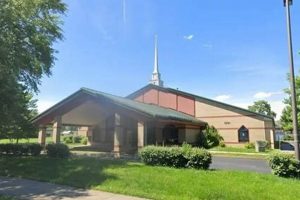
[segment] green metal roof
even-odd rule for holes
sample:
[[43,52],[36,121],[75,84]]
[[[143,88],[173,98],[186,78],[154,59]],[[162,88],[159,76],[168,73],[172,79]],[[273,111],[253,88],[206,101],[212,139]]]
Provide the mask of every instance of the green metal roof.
[[161,119],[173,120],[187,122],[199,124],[203,124],[206,123],[202,121],[197,119],[192,116],[176,111],[172,109],[161,107],[156,105],[143,103],[139,102],[126,98],[117,96],[102,92],[94,90],[87,88],[81,88],[81,91],[86,93],[95,97],[102,97],[106,98],[110,100],[114,103],[122,107],[139,112],[143,113],[151,117]]

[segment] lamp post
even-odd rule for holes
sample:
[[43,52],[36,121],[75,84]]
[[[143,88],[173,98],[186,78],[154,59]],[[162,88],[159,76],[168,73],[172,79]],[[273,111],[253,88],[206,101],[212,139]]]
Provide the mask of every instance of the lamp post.
[[298,127],[297,110],[297,106],[295,84],[294,68],[293,55],[292,39],[291,28],[290,11],[290,7],[294,1],[290,0],[282,0],[284,1],[284,5],[286,9],[287,32],[288,34],[288,48],[289,54],[290,74],[290,87],[291,91],[292,109],[293,129],[294,140],[295,154],[295,158],[300,161],[299,146]]

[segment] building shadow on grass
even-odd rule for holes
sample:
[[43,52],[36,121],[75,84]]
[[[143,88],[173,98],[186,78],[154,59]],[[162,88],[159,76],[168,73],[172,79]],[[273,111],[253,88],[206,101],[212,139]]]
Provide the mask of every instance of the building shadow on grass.
[[[106,169],[119,168],[125,167],[127,165],[127,161],[123,160],[113,160],[89,158],[56,159],[42,157],[39,158],[30,158],[6,159],[5,166],[0,161],[0,167],[1,175],[19,177],[19,178],[0,177],[0,194],[17,196],[18,198],[27,199],[41,199],[45,198],[56,199],[61,199],[67,197],[69,198],[89,195],[88,190],[78,188],[92,188],[101,185],[104,181],[117,179],[119,178],[110,173],[106,172]],[[35,180],[45,181],[47,182],[40,182],[29,180],[25,180],[28,178]],[[57,184],[63,184],[61,185],[55,185]]]
[[59,185],[43,182],[39,182],[35,181],[16,178],[0,177],[0,194],[17,197],[19,199],[51,199],[56,200],[61,199],[67,197],[69,198],[76,197],[88,196],[89,194],[87,190],[83,189],[74,188],[66,186]]

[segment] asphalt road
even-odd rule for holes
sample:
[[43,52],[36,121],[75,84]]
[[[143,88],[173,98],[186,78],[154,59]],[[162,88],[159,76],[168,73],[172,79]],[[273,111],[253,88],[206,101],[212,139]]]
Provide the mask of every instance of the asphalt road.
[[266,160],[262,159],[250,158],[241,158],[229,157],[217,156],[213,156],[212,161],[211,169],[218,169],[235,170],[250,171],[262,173],[271,173],[271,170]]

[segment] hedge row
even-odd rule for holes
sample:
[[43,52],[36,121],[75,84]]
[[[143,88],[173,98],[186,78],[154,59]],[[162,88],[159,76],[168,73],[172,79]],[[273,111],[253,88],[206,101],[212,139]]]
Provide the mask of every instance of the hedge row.
[[272,170],[272,173],[276,175],[281,177],[294,178],[300,178],[300,162],[295,159],[294,159],[293,155],[286,154],[280,153],[276,153],[269,156],[269,163]]
[[36,156],[40,155],[42,148],[43,147],[39,144],[33,143],[19,144],[15,144],[9,143],[7,144],[0,144],[0,154],[10,155],[23,156],[31,155],[32,156]]
[[[31,155],[32,156],[36,156],[40,155],[43,148],[40,144],[35,143],[31,143],[17,144],[7,143],[9,144],[0,144],[0,155],[6,155],[23,156],[27,156]],[[46,149],[46,153],[48,157],[65,158],[69,157],[70,155],[70,151],[67,145],[63,144],[59,143],[61,144],[47,144]]]
[[142,149],[140,153],[140,157],[145,164],[150,165],[167,166],[179,168],[185,168],[208,169],[211,163],[211,154],[207,151],[203,149],[197,148],[193,148],[189,145],[185,145],[182,147],[164,147],[148,146]]

